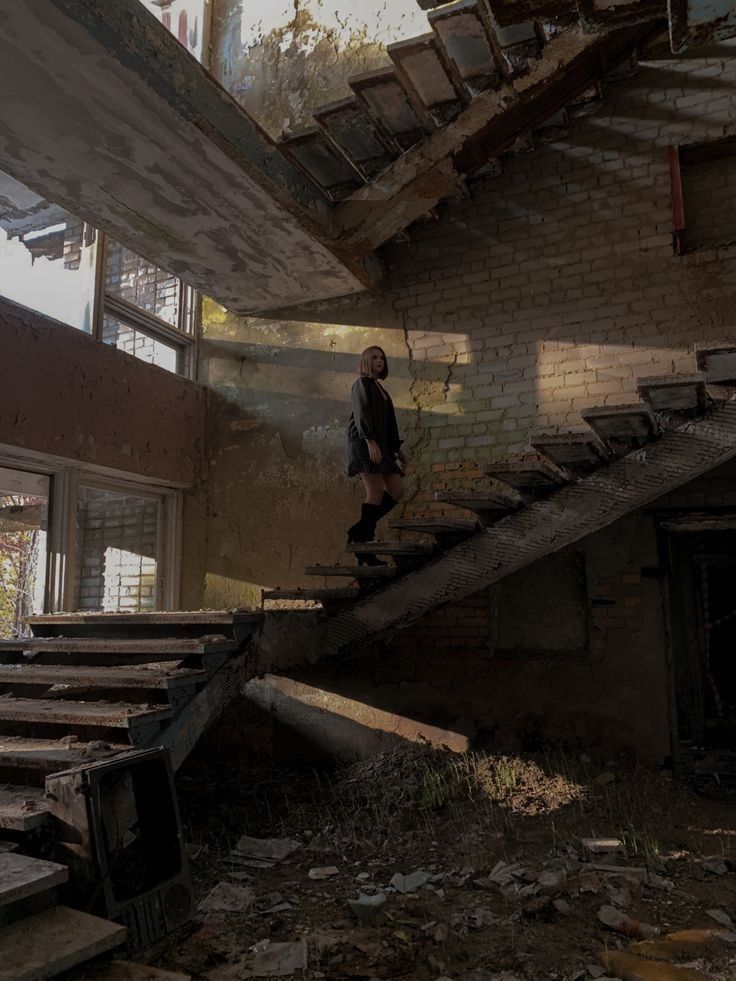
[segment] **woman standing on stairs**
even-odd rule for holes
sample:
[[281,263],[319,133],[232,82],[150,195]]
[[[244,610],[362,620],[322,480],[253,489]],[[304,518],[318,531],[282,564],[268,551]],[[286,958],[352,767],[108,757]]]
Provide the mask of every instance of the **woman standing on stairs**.
[[[385,353],[380,347],[372,346],[362,352],[358,365],[359,376],[353,385],[351,394],[352,410],[348,426],[348,477],[360,475],[367,498],[361,508],[361,518],[348,529],[348,543],[370,542],[374,539],[377,522],[397,505],[403,494],[403,469],[408,463],[401,446],[394,407],[391,398],[381,383],[390,373]],[[374,555],[358,555],[358,564],[383,565]]]

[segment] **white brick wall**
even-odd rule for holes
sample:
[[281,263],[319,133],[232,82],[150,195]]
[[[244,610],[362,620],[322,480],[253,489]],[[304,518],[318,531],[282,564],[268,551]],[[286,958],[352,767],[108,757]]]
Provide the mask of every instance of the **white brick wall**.
[[[486,461],[524,450],[530,428],[579,426],[581,407],[635,400],[637,376],[691,369],[693,342],[736,333],[736,250],[712,249],[682,257],[672,255],[672,216],[667,151],[669,144],[715,139],[736,131],[736,48],[733,58],[715,63],[692,61],[644,66],[637,77],[611,87],[600,113],[575,122],[567,136],[507,163],[503,176],[476,185],[471,199],[450,204],[439,222],[413,230],[411,243],[392,247],[386,257],[396,307],[405,320],[413,373],[418,381],[435,377],[436,363],[451,364],[453,413],[439,386],[416,386],[422,410],[417,423],[424,438],[420,468],[437,462]],[[694,211],[702,205],[706,223],[714,206],[736,227],[736,195],[714,171],[713,186],[701,175]]]

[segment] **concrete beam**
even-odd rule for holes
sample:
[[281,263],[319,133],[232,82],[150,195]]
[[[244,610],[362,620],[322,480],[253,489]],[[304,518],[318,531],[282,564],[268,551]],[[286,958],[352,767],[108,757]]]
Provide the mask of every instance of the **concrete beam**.
[[455,191],[466,176],[512,145],[518,136],[558,112],[564,105],[618,65],[641,43],[665,23],[656,21],[632,27],[607,29],[585,34],[577,24],[558,34],[544,49],[540,59],[531,63],[527,74],[496,89],[482,93],[452,122],[433,133],[398,159],[369,185],[358,190],[335,208],[335,223],[344,255],[367,255]]
[[137,0],[0,0],[0,167],[47,198],[106,231],[121,242],[239,313],[257,313],[269,307],[354,293],[376,282],[378,264],[336,257],[327,233],[330,207],[317,189],[285,159],[273,142]]

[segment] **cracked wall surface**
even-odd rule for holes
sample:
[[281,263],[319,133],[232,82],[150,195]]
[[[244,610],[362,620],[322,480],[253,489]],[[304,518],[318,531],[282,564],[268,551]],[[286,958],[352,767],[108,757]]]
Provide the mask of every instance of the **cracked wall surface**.
[[286,129],[294,131],[312,123],[311,110],[350,95],[349,76],[391,64],[384,47],[390,43],[427,31],[426,15],[413,0],[393,0],[375,3],[370,0],[291,0],[280,0],[264,5],[248,0],[213,0],[212,70],[232,95],[275,138]]

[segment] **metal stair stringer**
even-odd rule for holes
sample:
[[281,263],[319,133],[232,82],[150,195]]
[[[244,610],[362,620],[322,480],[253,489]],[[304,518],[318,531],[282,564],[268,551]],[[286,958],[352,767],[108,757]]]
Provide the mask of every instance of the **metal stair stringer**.
[[718,404],[701,416],[665,433],[655,442],[618,459],[503,518],[429,564],[402,577],[348,609],[326,618],[316,615],[296,624],[285,617],[267,613],[262,627],[253,640],[254,659],[267,671],[277,674],[343,654],[386,637],[447,603],[455,602],[522,569],[540,559],[609,526],[617,520],[736,457],[736,399]]

